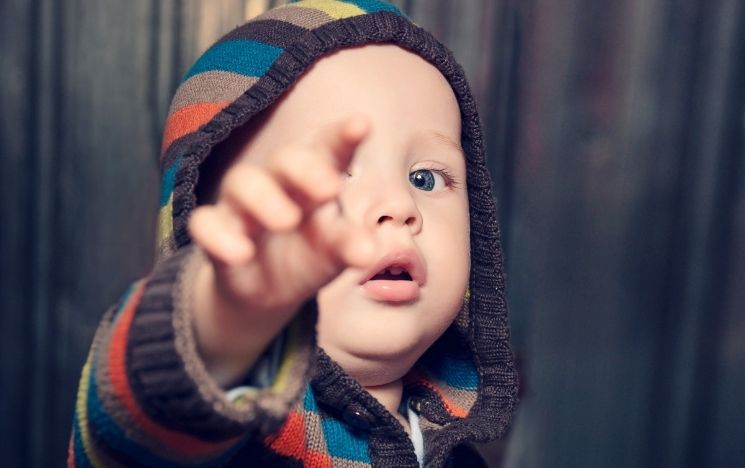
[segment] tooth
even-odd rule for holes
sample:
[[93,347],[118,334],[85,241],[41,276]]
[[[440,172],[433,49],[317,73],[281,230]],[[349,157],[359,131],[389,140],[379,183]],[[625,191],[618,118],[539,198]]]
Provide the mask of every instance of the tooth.
[[403,272],[403,268],[397,267],[390,267],[389,270],[390,274],[395,275],[399,275]]

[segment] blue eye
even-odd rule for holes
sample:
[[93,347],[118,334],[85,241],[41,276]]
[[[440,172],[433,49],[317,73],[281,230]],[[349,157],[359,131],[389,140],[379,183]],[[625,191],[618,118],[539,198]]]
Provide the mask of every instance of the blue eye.
[[409,179],[412,185],[419,190],[427,191],[431,191],[437,186],[437,180],[436,175],[441,181],[440,188],[445,185],[445,182],[442,175],[426,168],[414,171],[409,174]]

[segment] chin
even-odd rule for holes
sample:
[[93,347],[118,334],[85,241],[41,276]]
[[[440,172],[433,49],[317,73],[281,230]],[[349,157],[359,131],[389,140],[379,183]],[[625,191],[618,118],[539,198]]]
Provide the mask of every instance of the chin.
[[399,379],[405,375],[421,356],[426,349],[415,342],[407,345],[397,345],[380,340],[375,346],[365,347],[363,343],[349,343],[349,346],[341,346],[323,342],[319,343],[320,347],[350,375],[364,386],[373,386],[386,384]]

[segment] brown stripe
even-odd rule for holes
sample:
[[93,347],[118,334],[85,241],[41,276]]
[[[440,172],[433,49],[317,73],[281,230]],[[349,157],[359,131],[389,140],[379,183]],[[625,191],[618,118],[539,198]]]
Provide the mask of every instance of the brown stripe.
[[257,20],[273,19],[290,23],[311,30],[335,20],[324,12],[316,9],[294,6],[284,6],[269,11],[257,17]]
[[305,27],[299,26],[287,21],[268,18],[263,18],[259,17],[246,25],[237,28],[227,34],[220,39],[218,43],[234,40],[252,40],[283,49],[298,41],[307,30]]
[[[107,328],[97,333],[95,344],[96,348],[96,373],[93,377],[96,383],[97,393],[104,410],[122,430],[126,431],[128,438],[149,452],[159,457],[182,463],[201,461],[206,461],[216,455],[212,454],[203,457],[187,456],[182,453],[169,449],[156,441],[148,434],[142,431],[141,427],[118,398],[117,398],[109,377],[111,370],[108,366],[109,357],[108,348],[116,323],[116,318],[113,314],[110,323],[104,323]],[[97,452],[100,458],[102,456],[101,452]]]
[[331,464],[332,468],[369,468],[371,465],[363,462],[355,461],[346,458],[336,457],[331,457]]
[[[86,421],[80,420],[78,415],[78,424],[87,424],[86,429],[88,433],[88,446],[81,444],[80,449],[86,452],[86,447],[92,454],[85,455],[92,461],[95,458],[106,466],[118,467],[123,466],[121,462],[113,458],[110,448],[106,443],[100,440],[98,432],[99,428],[95,426],[98,421],[92,421],[90,411],[90,404],[89,396],[85,395],[85,401]],[[105,339],[109,334],[115,315],[116,307],[111,307],[105,314],[97,329],[91,346],[90,369],[90,373],[88,377],[88,392],[92,382],[98,387],[98,375],[102,372],[101,367],[97,365],[98,357],[101,353],[101,349],[105,343]],[[104,404],[103,410],[111,415],[111,410]],[[101,393],[100,386],[95,392],[100,399]],[[80,436],[83,440],[82,428]],[[92,373],[95,369],[96,373]]]
[[258,81],[258,77],[251,77],[227,71],[208,71],[193,76],[183,83],[178,89],[172,101],[168,115],[190,104],[209,102],[232,102]]
[[[302,402],[303,393],[313,361],[311,355],[315,347],[314,336],[309,332],[302,337],[292,358],[287,385],[280,393],[271,388],[260,389],[250,401],[250,405],[235,406],[226,398],[225,393],[209,375],[198,353],[190,319],[193,313],[190,308],[193,307],[192,290],[188,285],[193,284],[194,275],[198,272],[199,264],[206,261],[203,251],[195,248],[190,254],[174,288],[174,313],[172,319],[175,335],[175,343],[176,349],[184,363],[185,370],[193,382],[197,382],[197,390],[201,398],[210,404],[211,408],[222,416],[245,424],[260,420],[265,429],[273,425],[276,431],[291,408],[298,400]],[[305,310],[297,315],[292,322],[302,330],[311,330],[316,318],[316,305],[314,300],[307,302],[302,306]],[[267,424],[270,419],[276,420],[271,424]]]
[[[314,452],[323,453],[328,453],[327,441],[324,434],[321,420],[321,416],[318,412],[306,410],[304,406],[304,401],[302,398],[298,403],[295,408],[302,415],[306,439],[306,449]],[[312,391],[309,386],[307,391]]]

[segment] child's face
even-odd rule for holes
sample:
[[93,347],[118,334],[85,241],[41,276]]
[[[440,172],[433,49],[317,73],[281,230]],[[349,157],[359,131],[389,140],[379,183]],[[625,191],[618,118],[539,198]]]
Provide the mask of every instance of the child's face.
[[339,200],[346,217],[371,229],[378,243],[380,264],[385,266],[387,255],[409,254],[408,262],[421,263],[421,273],[410,271],[417,281],[380,280],[364,281],[377,272],[348,268],[318,293],[319,314],[318,335],[319,345],[350,374],[366,386],[382,385],[401,378],[451,323],[462,304],[470,270],[469,222],[465,161],[460,147],[461,123],[457,101],[445,78],[431,65],[418,56],[392,45],[375,45],[338,52],[318,62],[275,107],[242,149],[258,161],[286,142],[310,141],[321,129],[350,115],[363,114],[371,120],[371,132],[358,148],[349,168],[349,176]]

